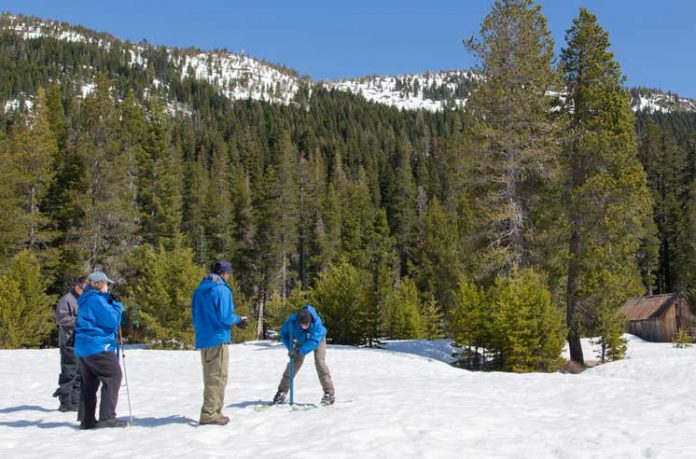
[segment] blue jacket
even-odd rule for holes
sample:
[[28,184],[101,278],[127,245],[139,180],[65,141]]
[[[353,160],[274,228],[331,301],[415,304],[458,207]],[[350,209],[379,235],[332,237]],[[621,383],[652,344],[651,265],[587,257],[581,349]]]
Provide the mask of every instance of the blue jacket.
[[84,357],[103,352],[117,352],[118,329],[121,322],[122,310],[122,304],[115,300],[109,302],[109,293],[104,293],[88,286],[78,300],[78,310],[75,331],[75,356]]
[[208,274],[200,283],[193,295],[192,302],[192,318],[195,334],[195,346],[199,349],[210,348],[225,343],[231,343],[231,334],[230,327],[237,324],[241,321],[241,317],[235,314],[232,290],[222,278],[215,274]]
[[299,348],[298,353],[303,356],[312,352],[317,348],[322,340],[326,337],[327,331],[314,307],[310,305],[306,305],[301,309],[307,309],[310,313],[312,317],[312,323],[307,330],[303,330],[297,323],[297,313],[291,314],[281,327],[280,334],[280,339],[288,350],[292,350],[292,343],[293,339],[297,340]]

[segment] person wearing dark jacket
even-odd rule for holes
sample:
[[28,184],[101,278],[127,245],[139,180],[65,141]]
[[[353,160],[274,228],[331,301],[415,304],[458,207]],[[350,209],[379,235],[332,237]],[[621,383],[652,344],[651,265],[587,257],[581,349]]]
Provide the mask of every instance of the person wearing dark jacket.
[[203,403],[200,415],[199,423],[203,425],[207,424],[225,426],[229,421],[229,417],[223,415],[224,395],[228,377],[229,352],[228,345],[231,341],[231,326],[246,328],[248,324],[247,317],[235,314],[233,298],[233,293],[227,282],[231,273],[231,264],[225,260],[216,262],[211,273],[205,276],[195,291],[192,298],[192,319],[195,335],[195,347],[201,351],[204,383]]
[[[87,429],[109,427],[123,427],[127,425],[125,421],[116,419],[116,408],[122,375],[118,357],[118,334],[122,313],[122,305],[116,296],[109,293],[109,284],[114,283],[103,272],[97,271],[88,276],[88,285],[78,301],[78,312],[75,337],[75,353],[79,358],[82,378],[81,385],[81,420],[80,429]],[[97,393],[101,383],[101,397],[98,423],[95,416]]]
[[61,370],[58,381],[59,388],[54,392],[54,396],[58,397],[60,402],[59,411],[63,412],[78,411],[80,396],[80,384],[81,378],[78,360],[74,351],[75,341],[74,337],[76,320],[78,309],[78,300],[86,285],[85,277],[79,277],[75,282],[71,290],[61,297],[54,312],[55,319],[58,327],[59,335],[60,362]]
[[[288,350],[289,356],[294,359],[294,370],[293,377],[298,373],[307,354],[314,352],[315,366],[324,394],[321,400],[321,405],[332,405],[335,401],[335,391],[331,376],[325,359],[327,350],[326,337],[327,331],[323,324],[319,315],[313,306],[307,304],[297,312],[291,314],[282,326],[280,332],[280,340]],[[289,362],[282,376],[276,395],[273,399],[273,404],[279,404],[285,401],[290,385]]]

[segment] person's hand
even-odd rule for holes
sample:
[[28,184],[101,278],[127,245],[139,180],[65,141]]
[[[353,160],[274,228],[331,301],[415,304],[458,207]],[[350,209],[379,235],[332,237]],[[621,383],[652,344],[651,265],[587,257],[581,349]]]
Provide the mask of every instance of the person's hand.
[[108,301],[111,305],[112,304],[115,302],[121,302],[120,297],[113,293],[109,293]]
[[299,357],[299,352],[296,350],[290,350],[288,353],[288,357],[292,359]]
[[240,321],[236,324],[237,327],[241,329],[247,329],[249,324],[247,316],[242,316]]

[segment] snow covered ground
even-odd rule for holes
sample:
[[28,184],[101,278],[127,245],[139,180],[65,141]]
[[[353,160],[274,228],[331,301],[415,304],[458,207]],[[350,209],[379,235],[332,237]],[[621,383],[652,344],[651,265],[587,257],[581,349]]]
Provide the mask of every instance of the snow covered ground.
[[[654,344],[632,339],[628,359],[590,369],[579,375],[474,373],[454,368],[435,359],[444,352],[405,342],[392,343],[389,351],[330,346],[327,357],[337,389],[337,405],[314,408],[322,393],[310,358],[296,380],[297,411],[287,406],[260,408],[273,395],[287,356],[277,344],[261,342],[232,346],[225,412],[232,420],[226,427],[196,425],[203,391],[199,353],[132,349],[127,352],[127,367],[135,424],[127,429],[79,431],[73,415],[57,412],[57,400],[50,397],[56,385],[59,355],[57,350],[0,351],[0,458],[70,457],[148,458],[152,457],[319,458],[642,458],[696,458],[696,399],[694,395],[696,349],[674,349],[668,344]],[[128,416],[126,392],[122,387],[118,417]],[[393,350],[430,354],[423,357]]]

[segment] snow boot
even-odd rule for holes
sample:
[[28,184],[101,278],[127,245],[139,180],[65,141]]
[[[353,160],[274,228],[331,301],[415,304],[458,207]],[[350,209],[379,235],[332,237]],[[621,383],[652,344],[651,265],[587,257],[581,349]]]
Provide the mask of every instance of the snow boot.
[[335,395],[328,392],[325,392],[322,399],[320,403],[324,406],[333,405],[335,401]]
[[98,429],[105,428],[123,428],[128,426],[127,421],[123,420],[112,418],[114,419],[110,419],[102,420],[98,421],[95,427]]
[[64,413],[67,412],[78,412],[79,406],[79,404],[67,404],[61,403],[58,409],[59,411]]
[[224,426],[228,424],[230,420],[230,418],[226,416],[222,416],[222,417],[212,420],[208,421],[203,421],[198,424],[202,425],[215,425]]
[[284,403],[286,399],[287,393],[279,390],[275,395],[272,402],[273,405],[280,404]]

